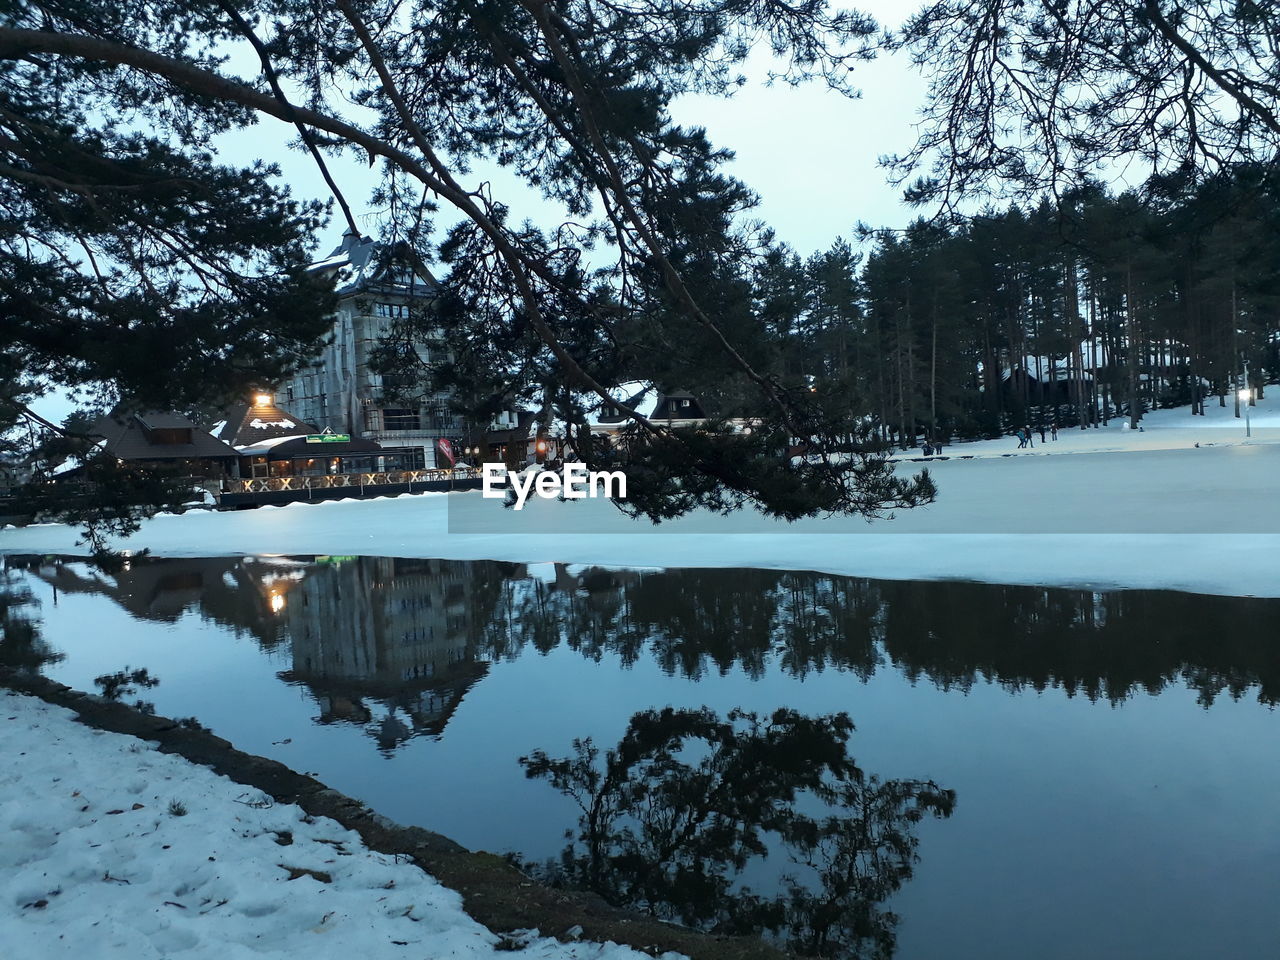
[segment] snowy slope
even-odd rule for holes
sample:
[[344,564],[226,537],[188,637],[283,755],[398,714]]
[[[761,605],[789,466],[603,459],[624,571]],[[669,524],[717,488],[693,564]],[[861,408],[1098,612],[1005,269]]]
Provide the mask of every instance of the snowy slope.
[[1203,416],[1192,416],[1189,406],[1149,412],[1140,420],[1141,432],[1129,430],[1127,418],[1112,419],[1107,426],[1086,429],[1062,427],[1058,440],[1041,443],[1038,432],[1034,433],[1034,449],[1018,451],[1016,437],[1004,437],[999,439],[956,443],[946,448],[944,454],[954,456],[1001,456],[1011,453],[1022,455],[1181,449],[1193,448],[1197,443],[1203,445],[1229,445],[1280,441],[1280,401],[1273,395],[1259,401],[1248,413],[1253,440],[1246,440],[1246,426],[1243,408],[1241,418],[1235,419],[1232,398],[1228,397],[1226,407],[1219,407],[1217,396],[1209,399]]
[[[8,960],[160,960],[230,960],[310,957],[316,960],[391,957],[420,960],[520,957],[542,960],[639,960],[646,955],[622,946],[535,939],[521,952],[495,951],[496,936],[463,913],[461,898],[415,866],[366,849],[357,834],[328,819],[310,819],[295,805],[276,805],[263,795],[133,737],[90,729],[73,721],[73,712],[33,698],[0,690],[0,831],[0,954]],[[185,804],[186,815],[175,815],[169,801]]]

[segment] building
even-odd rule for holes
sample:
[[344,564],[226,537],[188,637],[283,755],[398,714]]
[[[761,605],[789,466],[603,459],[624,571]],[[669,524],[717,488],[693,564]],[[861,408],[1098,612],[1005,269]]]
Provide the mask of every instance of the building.
[[172,475],[219,481],[231,472],[239,455],[235,449],[199,426],[186,416],[177,413],[150,411],[133,412],[119,409],[99,419],[89,431],[92,436],[102,437],[105,451],[120,460],[141,463],[164,470]]
[[[452,411],[447,395],[429,396],[413,407],[389,399],[383,376],[371,370],[372,353],[381,340],[392,333],[395,322],[409,316],[411,308],[421,309],[430,302],[436,283],[432,276],[385,264],[380,255],[385,249],[372,239],[348,232],[331,255],[312,266],[313,271],[336,275],[337,306],[330,339],[318,359],[278,387],[274,401],[308,423],[334,432],[396,448],[415,447],[422,449],[425,468],[450,466],[446,458],[438,457],[437,440],[446,439],[459,449],[465,432],[462,420]],[[413,346],[426,364],[446,356],[435,338],[425,338]]]
[[[615,443],[622,434],[634,427],[633,421],[620,410],[619,404],[629,407],[655,424],[668,427],[696,427],[706,422],[708,418],[700,401],[690,392],[683,390],[663,391],[650,382],[638,381],[621,384],[607,391],[615,402],[610,404],[595,397],[586,398],[588,423],[593,435],[604,437]],[[731,421],[741,428],[747,421]]]

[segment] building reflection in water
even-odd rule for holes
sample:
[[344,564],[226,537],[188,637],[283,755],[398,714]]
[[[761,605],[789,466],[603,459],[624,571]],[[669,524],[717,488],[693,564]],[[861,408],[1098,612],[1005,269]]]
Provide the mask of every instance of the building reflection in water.
[[291,585],[277,614],[285,619],[293,667],[280,675],[285,681],[306,685],[321,708],[320,723],[358,723],[366,728],[385,752],[419,734],[439,735],[468,688],[486,673],[487,664],[476,656],[472,590],[484,593],[489,582],[465,565],[440,561],[381,558],[347,558],[337,562],[320,563]]
[[75,558],[7,557],[6,572],[29,571],[60,591],[106,595],[139,619],[174,622],[190,613],[252,638],[290,663],[280,676],[307,689],[318,704],[320,722],[360,724],[385,751],[418,735],[439,735],[466,692],[498,660],[565,647],[593,660],[614,656],[624,667],[648,657],[668,673],[693,679],[737,669],[752,679],[776,669],[793,676],[835,668],[866,679],[885,668],[952,690],[987,681],[1012,690],[1055,688],[1112,704],[1177,683],[1195,688],[1206,708],[1220,695],[1280,703],[1280,602],[1155,591],[1101,592],[952,582],[891,582],[800,572],[731,569],[639,571],[561,565],[357,557],[137,559],[105,571]]
[[143,557],[104,571],[76,558],[9,558],[12,565],[26,568],[59,592],[97,594],[111,599],[138,619],[173,623],[189,613],[254,638],[265,649],[287,656],[291,666],[279,674],[284,681],[305,687],[319,707],[318,722],[359,724],[385,753],[418,735],[439,736],[471,684],[486,674],[488,664],[477,655],[475,607],[497,591],[496,581],[469,565],[439,561],[357,557],[157,559]]

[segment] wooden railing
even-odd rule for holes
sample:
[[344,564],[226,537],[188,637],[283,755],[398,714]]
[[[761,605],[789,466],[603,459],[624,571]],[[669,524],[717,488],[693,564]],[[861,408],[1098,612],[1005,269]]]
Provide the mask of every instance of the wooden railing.
[[407,484],[412,489],[414,483],[436,483],[477,478],[481,472],[472,468],[459,468],[454,470],[432,469],[341,474],[243,479],[231,481],[231,493],[259,493],[283,491],[303,491],[340,488],[358,488]]

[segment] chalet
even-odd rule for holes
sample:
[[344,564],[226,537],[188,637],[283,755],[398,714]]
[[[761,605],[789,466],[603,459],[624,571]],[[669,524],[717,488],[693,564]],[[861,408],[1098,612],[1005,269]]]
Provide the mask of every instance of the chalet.
[[660,394],[650,419],[670,424],[678,424],[685,422],[702,421],[706,419],[706,415],[698,399],[692,394],[683,390],[677,390]]
[[118,410],[99,419],[90,430],[91,435],[101,437],[105,451],[122,461],[143,463],[179,476],[219,480],[233,469],[238,453],[231,445],[217,438],[182,414],[156,411],[132,412]]
[[593,434],[609,436],[617,434],[633,421],[621,410],[621,406],[629,407],[651,421],[669,426],[695,426],[708,418],[701,403],[691,392],[683,390],[661,391],[652,383],[630,381],[608,391],[614,399],[613,403],[596,400],[588,405],[589,420]]

